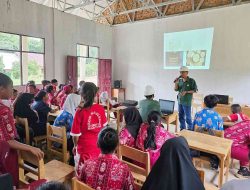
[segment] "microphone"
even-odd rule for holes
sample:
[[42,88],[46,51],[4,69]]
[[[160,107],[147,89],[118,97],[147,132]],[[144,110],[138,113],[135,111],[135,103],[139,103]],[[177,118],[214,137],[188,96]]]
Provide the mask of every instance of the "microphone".
[[180,76],[174,80],[174,84],[175,83],[182,77]]

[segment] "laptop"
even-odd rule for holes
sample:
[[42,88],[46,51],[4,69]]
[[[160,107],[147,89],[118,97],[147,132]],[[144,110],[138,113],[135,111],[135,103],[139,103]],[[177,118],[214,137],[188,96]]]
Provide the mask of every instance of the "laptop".
[[175,101],[167,100],[159,99],[159,101],[161,112],[163,115],[169,115],[173,114],[175,105]]
[[215,95],[219,100],[218,104],[227,104],[225,105],[229,104],[229,96],[227,95],[221,95],[215,94]]

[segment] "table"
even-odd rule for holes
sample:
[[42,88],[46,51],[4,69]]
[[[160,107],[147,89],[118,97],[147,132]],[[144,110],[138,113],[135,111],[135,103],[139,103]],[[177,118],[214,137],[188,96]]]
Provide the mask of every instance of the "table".
[[226,166],[226,181],[228,178],[229,168],[230,164],[231,152],[232,140],[222,138],[205,134],[186,130],[182,130],[179,134],[184,137],[186,138],[190,148],[200,151],[208,153],[215,155],[219,158],[220,162],[219,176],[218,185],[219,189],[221,187],[223,183],[224,173],[224,166]]
[[116,122],[117,124],[117,129],[118,133],[119,133],[121,129],[120,128],[120,113],[128,107],[125,106],[118,106],[120,107],[110,109],[108,115],[112,112],[118,113],[117,114]]
[[177,132],[178,126],[178,112],[174,112],[173,114],[167,115],[163,115],[162,118],[166,121],[167,127],[168,132],[169,130],[170,124],[174,124],[175,126],[175,132]]

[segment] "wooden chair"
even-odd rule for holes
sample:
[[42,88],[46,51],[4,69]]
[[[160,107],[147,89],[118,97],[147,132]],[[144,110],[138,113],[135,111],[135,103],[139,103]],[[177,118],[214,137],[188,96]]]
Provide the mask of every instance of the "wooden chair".
[[204,95],[202,94],[195,93],[193,94],[192,105],[192,115],[194,116],[196,112],[200,111],[202,109],[204,100]]
[[76,179],[78,178],[74,177],[72,180],[72,190],[94,190],[94,189],[90,187],[86,184]]
[[144,184],[139,183],[135,181],[134,183],[135,185],[135,189],[137,190],[141,190],[141,189],[143,185]]
[[[30,138],[29,129],[28,122],[27,118],[23,118],[16,116],[15,119],[16,119],[16,123],[21,125],[24,126],[25,130],[25,142],[26,144],[30,144]],[[33,138],[34,145],[37,147],[38,147],[39,143],[44,142],[46,142],[46,135],[41,135],[43,136],[37,136]]]
[[[67,162],[69,158],[69,153],[67,150],[67,143],[66,128],[64,127],[57,127],[53,126],[48,123],[47,126],[47,149],[49,156],[54,155],[59,156],[64,163],[68,163]],[[55,148],[57,147],[53,146],[53,143],[58,143],[63,146],[61,147],[63,148]]]
[[[144,152],[134,148],[124,145],[120,145],[118,148],[118,156],[120,160],[127,164],[130,169],[135,180],[137,182],[140,184],[142,184],[145,182],[146,178],[149,174],[150,170],[150,161],[149,154],[148,152]],[[141,163],[145,165],[145,168],[138,166],[133,163],[129,161],[127,161],[128,159],[134,161]]]

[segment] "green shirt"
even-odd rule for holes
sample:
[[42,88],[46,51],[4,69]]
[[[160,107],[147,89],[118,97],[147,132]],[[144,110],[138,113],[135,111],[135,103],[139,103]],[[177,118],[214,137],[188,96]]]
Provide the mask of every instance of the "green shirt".
[[186,81],[184,83],[183,79],[182,81],[179,81],[178,85],[178,89],[176,91],[180,92],[179,93],[177,97],[178,97],[178,103],[182,105],[191,106],[193,95],[192,93],[188,93],[183,96],[181,96],[181,93],[185,91],[192,91],[196,92],[197,91],[197,87],[196,83],[194,79],[188,77]]
[[155,111],[159,111],[157,112],[161,113],[160,109],[160,105],[158,101],[150,99],[144,99],[146,100],[141,100],[139,103],[139,111],[142,118],[143,122],[147,121],[147,118],[150,112]]

